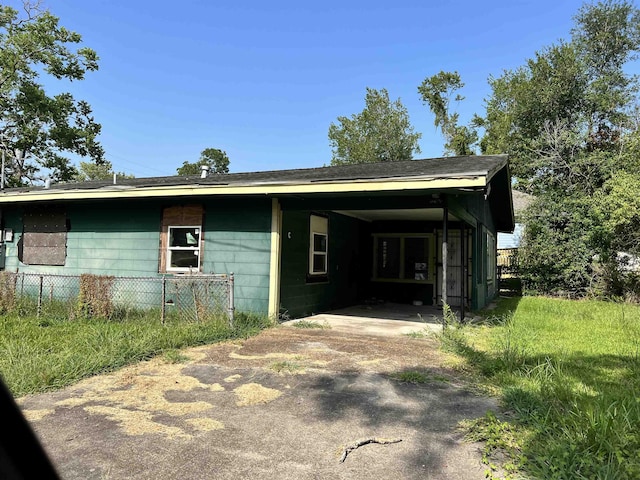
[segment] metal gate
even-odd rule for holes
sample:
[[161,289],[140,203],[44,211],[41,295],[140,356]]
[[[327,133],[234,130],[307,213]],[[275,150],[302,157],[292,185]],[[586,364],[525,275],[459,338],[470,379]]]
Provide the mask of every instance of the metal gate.
[[[472,231],[469,229],[465,229],[465,234],[463,238],[460,229],[448,229],[447,279],[447,303],[453,307],[461,307],[464,298],[464,306],[469,307],[470,278],[472,255]],[[442,271],[443,267],[442,254],[442,250],[443,230],[437,230],[436,248],[437,254],[436,258],[437,272],[436,286],[434,303],[442,306]],[[466,254],[467,255],[463,255],[463,243]]]

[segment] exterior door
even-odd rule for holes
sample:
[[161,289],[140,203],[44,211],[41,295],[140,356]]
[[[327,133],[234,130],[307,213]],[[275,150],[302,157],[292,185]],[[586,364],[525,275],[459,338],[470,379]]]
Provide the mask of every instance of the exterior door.
[[[447,280],[447,303],[453,307],[461,307],[463,299],[463,285],[465,286],[464,290],[465,306],[468,306],[469,290],[469,281],[471,244],[470,229],[465,230],[464,247],[466,253],[463,257],[462,248],[461,233],[460,229],[448,229]],[[442,306],[442,272],[443,268],[442,255],[442,250],[443,230],[437,231],[437,267],[436,298],[434,303]]]

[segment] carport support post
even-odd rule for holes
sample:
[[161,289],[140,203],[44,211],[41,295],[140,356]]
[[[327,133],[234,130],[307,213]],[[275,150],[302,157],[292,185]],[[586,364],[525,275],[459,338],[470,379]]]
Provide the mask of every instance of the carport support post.
[[442,278],[441,295],[443,311],[443,326],[446,326],[447,302],[447,269],[448,263],[447,259],[448,255],[448,207],[446,203],[446,198],[444,199],[443,216],[443,228],[442,251]]
[[460,234],[461,256],[461,279],[462,279],[460,288],[461,294],[461,315],[460,319],[464,324],[465,312],[466,290],[466,283],[467,281],[465,263],[466,259],[465,234],[465,225],[462,221]]

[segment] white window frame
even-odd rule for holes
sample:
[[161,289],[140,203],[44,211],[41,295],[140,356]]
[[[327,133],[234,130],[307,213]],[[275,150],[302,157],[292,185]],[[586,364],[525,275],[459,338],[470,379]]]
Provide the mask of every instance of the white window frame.
[[[200,272],[201,264],[201,247],[202,229],[201,225],[169,225],[167,228],[167,233],[166,270],[168,272],[191,272],[193,271]],[[198,234],[198,240],[197,245],[190,247],[171,247],[171,235],[172,229],[196,229]],[[171,255],[173,251],[193,251],[198,259],[198,268],[190,267],[171,267]]]
[[[328,218],[316,215],[310,215],[310,222],[309,253],[309,259],[308,272],[310,276],[328,276],[328,249],[329,245],[328,230]],[[314,258],[318,255],[324,256],[324,267],[323,271],[314,271]],[[325,237],[325,250],[315,250],[315,237],[316,235]]]

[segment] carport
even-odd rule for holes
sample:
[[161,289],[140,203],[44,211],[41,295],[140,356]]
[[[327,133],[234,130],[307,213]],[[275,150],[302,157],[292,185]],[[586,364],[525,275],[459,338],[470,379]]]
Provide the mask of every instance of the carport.
[[496,233],[513,230],[513,211],[507,158],[503,156],[479,156],[422,160],[385,165],[357,165],[347,171],[341,170],[342,177],[331,179],[335,190],[318,183],[318,190],[280,196],[273,199],[272,238],[277,239],[277,280],[271,284],[279,285],[277,303],[280,316],[294,318],[359,305],[391,304],[440,307],[447,304],[461,311],[484,307],[496,295]]

